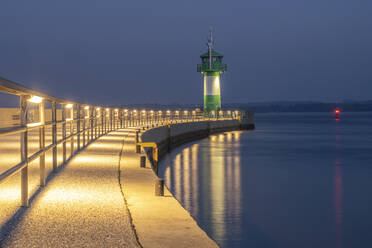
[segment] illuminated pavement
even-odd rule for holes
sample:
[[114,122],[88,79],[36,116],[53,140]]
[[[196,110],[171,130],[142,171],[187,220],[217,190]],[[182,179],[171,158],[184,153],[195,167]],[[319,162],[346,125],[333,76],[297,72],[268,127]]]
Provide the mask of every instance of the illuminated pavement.
[[154,248],[161,247],[175,247],[179,248],[184,247],[217,247],[216,243],[209,238],[190,215],[171,194],[166,188],[165,191],[165,197],[158,197],[154,196],[154,184],[155,176],[150,168],[148,160],[146,164],[147,168],[140,168],[140,155],[135,153],[135,134],[132,130],[128,135],[125,141],[123,153],[123,158],[121,161],[121,180],[125,197],[128,205],[139,240],[142,246]]
[[[16,213],[20,206],[21,202],[20,195],[21,195],[20,188],[20,172],[5,182],[0,184],[0,227],[4,226],[7,221]],[[20,134],[0,137],[0,174],[20,162]],[[39,169],[39,159],[35,160],[29,164],[29,195],[32,196],[35,191],[39,189],[40,182]],[[39,149],[39,135],[38,130],[29,131],[28,140],[29,143],[28,150],[29,155],[31,155]],[[51,150],[46,153],[46,170],[48,175],[52,170],[52,152]],[[46,146],[52,143],[51,129],[49,127],[46,131]],[[62,145],[57,145],[58,157],[58,164],[62,164]],[[61,128],[57,128],[58,139],[61,139]],[[70,142],[66,142],[67,151],[70,151]],[[75,137],[75,149],[77,149],[77,143]],[[1,239],[1,231],[0,233],[0,241]]]
[[[0,214],[2,218],[2,230],[8,228],[10,233],[0,246],[9,247],[139,247],[131,225],[129,216],[118,181],[118,174],[120,155],[125,131],[114,131],[100,138],[81,152],[59,171],[36,196],[29,208],[22,212],[17,219],[8,226],[3,223],[14,209],[4,203],[7,197],[2,197]],[[12,184],[19,184],[19,176],[15,176],[4,184],[0,185],[0,191],[5,192],[13,190]],[[12,202],[19,204],[19,194],[8,193],[8,197],[13,197]],[[1,213],[8,208],[12,209],[5,214]],[[13,191],[19,191],[19,187]]]

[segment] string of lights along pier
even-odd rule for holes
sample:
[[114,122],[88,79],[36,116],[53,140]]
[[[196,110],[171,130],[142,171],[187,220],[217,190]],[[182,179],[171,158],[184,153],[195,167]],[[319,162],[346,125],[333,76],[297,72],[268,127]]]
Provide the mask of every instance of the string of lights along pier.
[[208,51],[200,56],[202,63],[197,65],[197,71],[202,73],[204,76],[204,113],[209,114],[218,113],[221,109],[221,95],[220,91],[221,85],[221,80],[220,78],[221,74],[227,70],[227,65],[222,63],[223,54],[218,53],[214,50],[213,29],[210,29],[210,34],[207,45]]

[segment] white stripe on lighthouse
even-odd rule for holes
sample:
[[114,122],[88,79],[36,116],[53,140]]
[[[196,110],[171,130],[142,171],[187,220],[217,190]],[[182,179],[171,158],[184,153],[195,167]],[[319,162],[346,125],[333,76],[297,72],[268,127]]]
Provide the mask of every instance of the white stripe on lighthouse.
[[220,95],[220,77],[218,76],[205,76],[204,79],[204,95]]

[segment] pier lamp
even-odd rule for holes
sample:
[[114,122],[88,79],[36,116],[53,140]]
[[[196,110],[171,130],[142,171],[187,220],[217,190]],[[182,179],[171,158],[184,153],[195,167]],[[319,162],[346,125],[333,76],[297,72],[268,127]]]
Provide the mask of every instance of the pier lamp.
[[41,103],[43,99],[42,97],[37,96],[33,96],[29,98],[28,101],[32,103]]
[[85,119],[89,118],[89,106],[85,106],[84,109],[86,112]]
[[186,117],[187,119],[188,115],[188,111],[186,110],[184,110],[184,117]]
[[40,121],[38,122],[32,123],[28,123],[27,126],[37,126],[43,124],[44,124],[44,120],[45,118],[44,113],[44,109],[43,98],[36,96],[31,96],[27,101],[31,103],[39,104],[38,110],[39,112],[39,117]]
[[68,121],[69,121],[73,120],[74,114],[73,104],[69,103],[70,104],[66,104],[65,107],[67,110],[68,108],[70,113],[69,115],[70,117],[65,119]]

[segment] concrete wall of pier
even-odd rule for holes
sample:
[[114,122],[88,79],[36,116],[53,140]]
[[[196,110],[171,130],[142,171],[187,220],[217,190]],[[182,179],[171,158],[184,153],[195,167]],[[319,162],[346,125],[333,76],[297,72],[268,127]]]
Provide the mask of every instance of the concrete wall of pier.
[[206,137],[210,134],[238,130],[249,130],[254,129],[253,119],[253,115],[248,118],[242,121],[236,120],[222,120],[208,121],[192,122],[171,124],[168,126],[162,126],[153,128],[146,131],[141,135],[142,142],[155,142],[157,145],[160,158],[169,151],[173,148],[183,144],[194,140],[201,139]]

